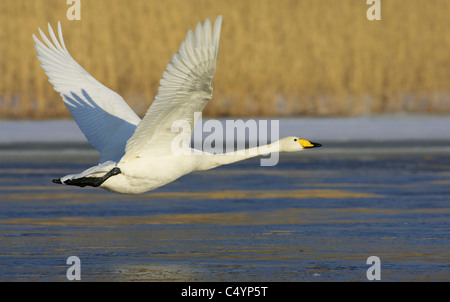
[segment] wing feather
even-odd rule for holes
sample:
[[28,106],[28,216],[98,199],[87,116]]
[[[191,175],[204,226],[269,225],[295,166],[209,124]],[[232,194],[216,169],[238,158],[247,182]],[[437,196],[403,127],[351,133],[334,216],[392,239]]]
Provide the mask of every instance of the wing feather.
[[34,35],[35,47],[38,53],[37,57],[55,90],[59,93],[81,130],[89,141],[100,153],[100,163],[110,160],[118,161],[124,155],[126,142],[132,135],[140,119],[126,103],[121,96],[103,85],[94,78],[72,58],[65,45],[60,22],[58,22],[58,39],[49,23],[48,28],[50,40],[40,28],[38,29],[43,43]]
[[[179,133],[171,131],[173,123],[180,120],[188,122],[192,133],[195,125],[194,112],[201,112],[212,96],[212,80],[215,73],[217,64],[222,17],[220,15],[215,21],[213,34],[210,19],[206,20],[203,25],[199,23],[196,28],[195,35],[192,29],[188,31],[186,38],[181,44],[178,52],[174,54],[163,75],[158,92],[155,99],[133,135],[128,141],[126,147],[126,153],[122,160],[132,157],[141,156],[162,156],[171,154],[171,142]],[[189,138],[192,134],[188,132]]]

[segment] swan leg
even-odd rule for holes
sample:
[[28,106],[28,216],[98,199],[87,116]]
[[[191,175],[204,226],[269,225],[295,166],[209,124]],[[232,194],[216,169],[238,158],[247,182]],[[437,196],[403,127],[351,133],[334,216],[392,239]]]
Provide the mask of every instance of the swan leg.
[[[117,166],[103,176],[101,177],[84,177],[76,179],[69,179],[65,181],[64,180],[64,184],[69,185],[71,185],[83,187],[88,186],[97,187],[99,186],[109,178],[116,175],[121,173],[121,171]],[[60,179],[53,179],[52,182],[58,184],[63,184]]]

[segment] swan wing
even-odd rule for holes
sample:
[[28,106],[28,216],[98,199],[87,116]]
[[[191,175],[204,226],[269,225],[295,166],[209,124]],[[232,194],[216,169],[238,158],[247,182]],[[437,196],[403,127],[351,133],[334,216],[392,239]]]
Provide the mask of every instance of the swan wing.
[[174,55],[163,74],[157,95],[133,135],[128,141],[126,147],[126,153],[122,160],[132,157],[151,156],[162,156],[171,154],[171,145],[174,138],[180,133],[172,130],[172,126],[178,121],[182,121],[190,126],[190,131],[181,133],[189,142],[195,124],[194,113],[202,111],[212,96],[212,80],[215,73],[217,64],[222,17],[220,16],[215,20],[214,31],[208,18],[203,25],[199,22],[194,33],[191,29],[178,50]]
[[48,28],[51,42],[39,27],[39,31],[43,42],[33,35],[38,58],[54,89],[59,92],[66,106],[70,111],[77,124],[88,140],[100,153],[100,163],[110,160],[118,161],[124,154],[127,140],[131,137],[140,121],[140,119],[126,103],[121,96],[103,85],[93,77],[75,61],[69,53],[64,43],[60,22],[58,22],[58,39],[49,23]]

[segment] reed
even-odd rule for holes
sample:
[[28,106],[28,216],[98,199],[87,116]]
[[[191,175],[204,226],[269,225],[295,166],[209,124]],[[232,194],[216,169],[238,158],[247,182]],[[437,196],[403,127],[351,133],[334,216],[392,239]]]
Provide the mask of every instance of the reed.
[[214,19],[221,13],[224,18],[218,69],[214,81],[214,99],[205,109],[204,116],[214,117],[221,116],[343,116],[394,113],[450,113],[450,0],[382,0],[381,21],[368,21],[366,17],[368,6],[365,0],[164,0],[131,0],[82,0],[81,21],[69,21],[65,18],[68,7],[65,0],[1,0],[0,8],[0,119],[18,119],[66,118],[70,115],[58,95],[52,88],[38,62],[32,37],[38,26],[45,30],[48,22],[54,25],[61,20],[67,47],[75,59],[98,80],[122,95],[137,113],[142,117],[155,96],[163,71],[188,30],[207,17]]

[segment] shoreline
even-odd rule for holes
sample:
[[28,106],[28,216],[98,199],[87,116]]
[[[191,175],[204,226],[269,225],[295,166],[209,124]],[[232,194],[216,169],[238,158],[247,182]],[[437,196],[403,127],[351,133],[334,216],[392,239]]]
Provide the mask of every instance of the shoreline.
[[[332,141],[367,140],[406,140],[415,139],[438,140],[450,140],[450,116],[406,116],[400,115],[395,116],[347,117],[331,117],[327,118],[321,117],[295,118],[256,118],[255,121],[264,120],[268,121],[279,120],[279,138],[291,135],[312,139]],[[40,121],[24,120],[0,120],[0,144],[26,142],[87,142],[74,120],[68,119],[66,120],[44,120]],[[247,121],[251,119],[235,117],[226,119],[218,119],[225,129],[225,120],[240,120]],[[203,117],[203,124],[209,120]],[[210,134],[204,129],[204,136]],[[199,123],[195,130],[200,130]]]
[[[321,143],[323,147],[312,152],[301,152],[301,156],[323,156],[329,154],[354,155],[375,154],[381,155],[422,154],[450,154],[450,117],[446,116],[381,116],[377,117],[323,118],[281,118],[264,120],[279,120],[279,138],[291,135],[300,136]],[[15,158],[23,160],[34,159],[45,160],[75,158],[95,161],[98,157],[98,153],[88,142],[73,120],[19,121],[0,121],[0,160],[4,162]],[[203,131],[203,138],[207,137],[210,133]],[[225,119],[218,119],[223,124],[225,129]],[[223,135],[224,141],[231,138]],[[196,130],[201,129],[198,123]],[[204,118],[203,123],[209,120]]]

